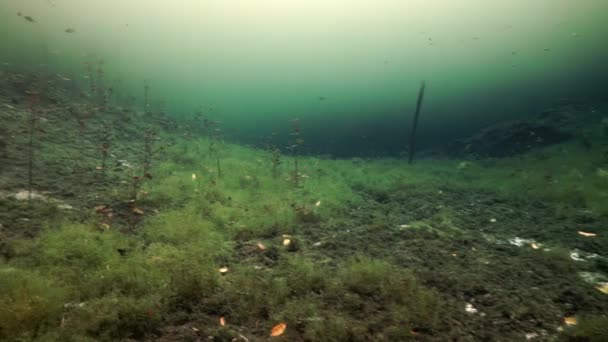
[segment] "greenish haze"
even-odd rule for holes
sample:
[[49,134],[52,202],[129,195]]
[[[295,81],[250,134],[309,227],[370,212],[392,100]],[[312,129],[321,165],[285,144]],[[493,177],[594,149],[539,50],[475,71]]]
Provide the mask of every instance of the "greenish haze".
[[[407,126],[419,81],[425,79],[429,87],[422,130],[430,134],[446,134],[446,128],[455,124],[461,129],[507,118],[530,115],[530,103],[552,104],[559,98],[593,94],[599,85],[592,79],[600,72],[605,75],[608,50],[605,40],[608,29],[603,15],[608,9],[605,1],[582,0],[494,1],[472,0],[447,1],[345,0],[339,1],[225,0],[131,1],[30,0],[24,1],[2,0],[0,6],[1,60],[13,64],[26,62],[47,63],[82,85],[85,74],[82,63],[94,56],[106,60],[106,80],[118,81],[143,104],[143,82],[149,80],[154,103],[164,100],[173,115],[188,115],[202,106],[207,113],[224,122],[234,141],[258,142],[273,130],[280,133],[289,129],[288,121],[296,117],[302,118],[312,140],[352,140],[352,135],[373,135],[373,132],[357,129],[358,123],[372,125],[371,120]],[[15,14],[19,11],[36,19],[31,24]],[[398,132],[390,132],[395,135],[390,144],[403,144]],[[63,32],[72,27],[75,33]],[[509,106],[513,111],[499,110]]]
[[[529,0],[497,1],[467,0],[232,0],[170,1],[0,0],[0,323],[0,341],[297,341],[605,341],[608,299],[608,89],[606,1]],[[422,79],[427,85],[418,134],[419,151],[412,165],[403,156],[416,92]],[[280,337],[269,336],[278,323],[287,327]],[[529,119],[509,124],[507,119]]]

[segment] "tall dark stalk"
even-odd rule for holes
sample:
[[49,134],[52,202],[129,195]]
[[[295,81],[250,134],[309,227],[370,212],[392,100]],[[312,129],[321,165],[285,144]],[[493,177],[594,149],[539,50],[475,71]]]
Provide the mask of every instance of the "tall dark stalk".
[[221,169],[221,155],[220,150],[223,137],[223,132],[220,128],[221,122],[217,121],[213,121],[206,118],[204,118],[203,123],[204,130],[207,131],[210,140],[208,148],[208,153],[210,158],[214,158],[216,162],[217,181],[222,177]]
[[107,167],[107,160],[109,155],[109,151],[111,147],[112,139],[112,125],[105,121],[102,125],[100,139],[101,163],[99,169],[101,173],[102,178],[104,178]]
[[143,178],[151,178],[149,171],[150,170],[153,156],[153,144],[156,139],[156,133],[150,128],[146,130],[144,141],[144,150],[143,173]]
[[275,148],[271,150],[272,154],[272,174],[274,179],[277,179],[279,176],[279,167],[282,162],[281,161],[281,152],[279,148]]
[[421,108],[424,96],[425,88],[425,82],[423,81],[420,86],[418,94],[417,103],[415,112],[413,120],[412,129],[410,135],[410,137],[408,163],[412,164],[415,151],[415,145],[416,141],[415,139],[418,123]]
[[108,101],[106,92],[106,88],[104,84],[104,72],[103,68],[104,64],[104,59],[100,59],[96,62],[98,63],[97,72],[96,84],[97,84],[96,88],[98,93],[97,96],[98,103],[102,112],[105,112],[108,108]]
[[293,136],[294,140],[290,147],[293,152],[294,156],[294,164],[293,179],[295,187],[299,187],[299,181],[300,175],[298,165],[298,156],[297,154],[299,149],[303,143],[303,139],[301,139],[301,129],[299,119],[293,119],[292,122],[292,131],[291,135]]
[[29,136],[28,147],[28,201],[30,201],[32,197],[33,185],[34,151],[34,137],[36,129],[36,124],[38,120],[38,110],[37,106],[40,100],[38,91],[30,91],[29,102],[29,110],[30,114],[28,122],[29,128],[28,132]]
[[144,85],[144,112],[147,113],[148,113],[150,109],[149,100],[149,95],[150,87],[147,81],[146,81]]

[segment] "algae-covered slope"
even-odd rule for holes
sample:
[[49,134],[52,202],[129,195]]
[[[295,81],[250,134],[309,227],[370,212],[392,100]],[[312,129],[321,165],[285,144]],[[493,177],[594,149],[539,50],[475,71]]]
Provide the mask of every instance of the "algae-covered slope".
[[[325,0],[25,1],[0,0],[0,340],[12,341],[502,341],[606,341],[608,295],[608,128],[605,2],[556,0],[462,1]],[[410,149],[405,151],[413,113],[420,116]],[[415,109],[419,81],[425,81],[424,106]],[[405,158],[417,146],[413,164]]]
[[[508,158],[478,159],[425,158],[412,165],[401,159],[328,159],[306,156],[287,156],[276,149],[262,150],[226,143],[212,122],[173,121],[152,110],[141,111],[110,102],[102,109],[97,98],[70,96],[55,77],[47,78],[55,92],[35,98],[12,82],[3,83],[0,114],[3,126],[0,268],[0,338],[8,340],[140,340],[173,341],[209,339],[263,341],[274,331],[293,341],[329,341],[486,339],[491,340],[554,339],[574,337],[602,340],[608,302],[605,295],[608,270],[606,134],[597,123],[606,113],[593,113],[587,143],[573,140]],[[28,74],[10,74],[10,79],[28,80]],[[31,185],[28,176],[31,155],[33,162]]]

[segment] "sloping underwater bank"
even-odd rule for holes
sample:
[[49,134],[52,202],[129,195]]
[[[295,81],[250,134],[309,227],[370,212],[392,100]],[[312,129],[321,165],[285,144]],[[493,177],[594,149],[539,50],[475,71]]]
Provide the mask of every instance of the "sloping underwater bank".
[[[589,125],[589,145],[573,139],[506,158],[425,158],[411,165],[401,159],[325,159],[309,156],[286,156],[275,150],[258,150],[230,144],[209,130],[196,131],[188,122],[178,122],[159,114],[110,104],[104,108],[84,97],[78,100],[48,93],[35,102],[31,96],[18,96],[5,89],[1,97],[2,145],[2,192],[0,198],[0,338],[10,340],[64,341],[125,340],[174,341],[220,340],[261,341],[270,339],[271,330],[290,341],[446,340],[471,339],[506,340],[605,339],[608,271],[608,163],[605,153],[607,138],[601,125]],[[28,84],[23,75],[9,84]],[[607,113],[595,113],[598,123]]]

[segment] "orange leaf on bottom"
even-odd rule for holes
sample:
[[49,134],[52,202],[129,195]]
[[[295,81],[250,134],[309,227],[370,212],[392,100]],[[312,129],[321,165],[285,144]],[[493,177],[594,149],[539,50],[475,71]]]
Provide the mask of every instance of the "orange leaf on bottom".
[[286,323],[279,323],[272,328],[270,336],[278,336],[282,335],[285,331],[287,327]]

